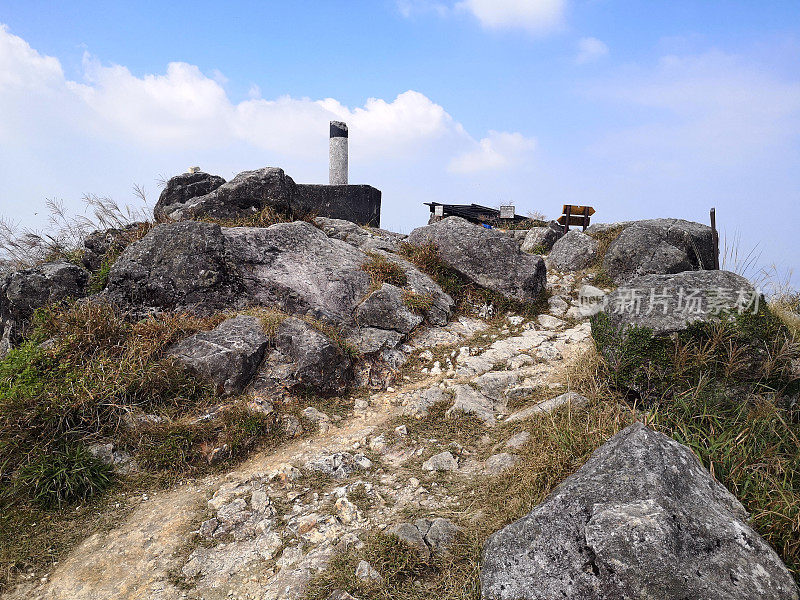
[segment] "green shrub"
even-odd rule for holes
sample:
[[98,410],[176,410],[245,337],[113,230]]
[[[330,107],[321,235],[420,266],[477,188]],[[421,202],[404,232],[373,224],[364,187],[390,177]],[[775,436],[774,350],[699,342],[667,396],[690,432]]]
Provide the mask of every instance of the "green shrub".
[[57,507],[78,501],[85,501],[90,497],[105,490],[111,483],[113,478],[112,467],[95,458],[81,445],[68,445],[63,447],[50,449],[46,454],[40,454],[19,469],[15,482],[16,487],[37,504],[47,508]]

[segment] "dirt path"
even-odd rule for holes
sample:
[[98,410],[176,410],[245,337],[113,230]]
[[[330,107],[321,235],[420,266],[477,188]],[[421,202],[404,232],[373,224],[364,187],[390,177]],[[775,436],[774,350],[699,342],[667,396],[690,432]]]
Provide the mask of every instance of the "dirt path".
[[[384,434],[389,421],[409,410],[403,399],[422,399],[426,390],[462,389],[497,368],[498,361],[508,365],[501,373],[514,373],[514,381],[504,385],[521,386],[526,369],[538,378],[535,384],[557,386],[552,383],[568,360],[587,346],[587,326],[570,327],[565,322],[550,329],[526,326],[496,338],[495,343],[471,356],[466,352],[456,359],[449,374],[421,376],[392,392],[382,392],[370,396],[369,406],[324,432],[257,454],[227,474],[189,482],[146,498],[113,530],[93,534],[72,551],[44,580],[22,584],[5,596],[9,600],[102,600],[112,599],[147,600],[246,598],[295,598],[309,570],[324,565],[334,546],[343,536],[369,526],[383,526],[392,513],[387,509],[369,517],[361,514],[350,502],[323,495],[307,487],[294,492],[273,489],[269,474],[288,466],[300,467],[313,458],[365,448],[379,434]],[[218,543],[213,548],[192,554],[198,566],[190,588],[180,584],[185,580],[188,546],[203,519],[208,519],[210,499],[220,497],[215,520],[224,523],[223,512],[236,501],[248,508],[237,521],[233,542]],[[420,502],[419,493],[392,472],[393,461],[417,460],[423,450],[382,457],[378,476],[365,480],[383,495],[394,494],[397,508],[405,502]],[[280,521],[273,511],[256,523],[252,514],[256,491],[263,489],[292,506],[292,513]],[[542,351],[550,358],[533,360],[536,364],[511,370],[516,361]],[[259,542],[277,536],[276,547],[265,550],[258,546]],[[232,490],[227,499],[220,496],[222,490]],[[252,526],[242,530],[245,517]]]

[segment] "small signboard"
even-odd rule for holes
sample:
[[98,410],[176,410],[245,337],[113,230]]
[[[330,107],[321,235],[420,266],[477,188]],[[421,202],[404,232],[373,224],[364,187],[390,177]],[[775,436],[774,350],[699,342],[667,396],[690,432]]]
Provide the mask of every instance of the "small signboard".
[[434,215],[437,217],[442,217],[444,214],[444,206],[442,205],[436,205],[434,208]]
[[515,215],[515,205],[502,205],[498,208],[500,209],[500,214],[499,219],[514,219]]

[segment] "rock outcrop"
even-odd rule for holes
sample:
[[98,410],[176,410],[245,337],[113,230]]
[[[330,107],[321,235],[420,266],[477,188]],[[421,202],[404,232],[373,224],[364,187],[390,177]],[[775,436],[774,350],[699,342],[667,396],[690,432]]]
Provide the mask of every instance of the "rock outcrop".
[[546,253],[550,251],[557,240],[564,235],[562,226],[555,222],[551,222],[547,227],[533,227],[526,233],[521,245],[521,251],[528,253]]
[[154,310],[193,311],[204,315],[241,306],[243,284],[237,260],[218,225],[192,221],[158,225],[143,238],[126,249],[110,269],[106,293],[109,299],[131,312],[146,313]]
[[165,220],[182,209],[190,201],[198,197],[205,196],[225,183],[224,178],[203,172],[187,172],[171,178],[167,182],[165,188],[161,193],[154,209],[154,216],[157,221]]
[[685,330],[689,322],[714,320],[727,311],[752,311],[764,302],[760,295],[748,280],[732,272],[715,270],[711,271],[690,271],[674,274],[648,275],[638,277],[621,286],[604,298],[605,305],[602,312],[608,316],[610,325],[617,330],[633,326],[647,328],[655,335],[663,335]]
[[459,217],[449,217],[433,224],[413,230],[406,241],[413,245],[435,244],[441,261],[470,281],[502,295],[520,302],[530,302],[538,298],[546,283],[546,270],[542,258],[521,252],[514,239],[500,232],[474,225]]
[[81,267],[63,260],[43,264],[32,268],[10,273],[0,277],[0,339],[0,357],[21,339],[29,320],[37,308],[67,299],[76,299],[85,296],[89,273]]
[[255,374],[270,340],[257,318],[251,316],[241,315],[226,320],[212,330],[198,333],[180,342],[170,350],[170,354],[182,364],[211,380],[216,386],[219,392],[225,394],[240,393],[250,381]]
[[[296,186],[292,178],[286,175],[281,168],[267,167],[260,169],[240,173],[226,184],[218,178],[203,173],[185,174],[171,179],[163,193],[156,207],[156,218],[180,220],[202,217],[209,217],[217,219],[233,219],[251,216],[268,207],[284,213],[290,213],[292,201],[296,194]],[[201,195],[194,193],[204,189],[209,190]],[[191,176],[205,176],[194,181]]]
[[603,259],[602,267],[615,282],[620,283],[641,275],[652,274],[669,274],[692,270],[710,269],[714,267],[714,247],[711,228],[705,225],[678,219],[655,219],[630,222],[622,224],[623,230],[609,246]]
[[575,271],[587,268],[596,260],[599,245],[596,240],[581,231],[572,229],[555,242],[547,258],[548,267],[561,271]]
[[654,599],[701,598],[705,600],[798,600],[798,590],[790,573],[770,546],[747,524],[747,514],[735,497],[711,477],[688,448],[637,423],[620,432],[595,452],[586,464],[559,486],[529,514],[491,536],[484,547],[480,592],[483,600],[538,600],[554,598],[608,599],[615,598],[650,598]]

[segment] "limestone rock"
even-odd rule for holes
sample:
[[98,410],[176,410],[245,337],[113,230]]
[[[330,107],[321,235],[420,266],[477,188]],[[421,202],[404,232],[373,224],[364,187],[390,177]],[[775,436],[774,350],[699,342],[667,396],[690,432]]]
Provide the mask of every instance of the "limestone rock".
[[86,295],[86,289],[89,273],[81,267],[64,260],[58,260],[27,269],[0,275],[0,349],[0,358],[9,349],[21,340],[30,319],[36,309],[68,298],[77,299]]
[[562,271],[576,271],[589,267],[596,258],[599,246],[596,240],[581,231],[573,229],[568,232],[554,244],[547,258],[547,267]]
[[516,412],[508,417],[504,422],[508,423],[526,420],[537,414],[550,413],[564,405],[569,404],[577,407],[587,403],[588,399],[581,395],[575,392],[567,392],[558,396],[521,410]]
[[[251,216],[268,207],[284,213],[291,213],[292,202],[296,195],[296,184],[281,168],[267,167],[260,169],[240,173],[230,181],[211,189],[205,194],[187,198],[182,202],[165,203],[160,206],[158,214],[174,220],[190,219],[203,216],[221,219],[232,219]],[[217,179],[207,183],[209,187],[217,183]]]
[[360,267],[367,259],[366,255],[345,242],[329,238],[320,230],[307,222],[277,223],[267,228],[226,228],[222,230],[227,244],[240,266],[246,296],[250,302],[268,306],[277,306],[289,314],[306,315],[331,323],[352,322],[354,309],[370,290],[370,278]]
[[399,539],[417,550],[424,559],[433,554],[447,554],[451,548],[459,529],[449,520],[442,518],[433,519],[418,519],[411,523],[401,523],[392,528],[390,532],[396,535]]
[[654,599],[699,598],[706,600],[798,600],[798,589],[787,569],[766,542],[747,524],[747,513],[731,493],[713,479],[688,448],[637,423],[620,432],[595,452],[585,465],[561,484],[529,514],[492,535],[484,546],[480,593],[483,600],[539,600],[547,598],[579,598],[589,600],[616,598],[650,598]]
[[357,308],[355,312],[356,321],[360,326],[375,327],[394,330],[404,334],[409,333],[423,321],[422,317],[406,307],[403,301],[403,289],[385,282],[381,287],[370,294]]
[[402,240],[407,236],[381,229],[362,226],[347,220],[324,217],[316,217],[313,223],[330,237],[344,241],[364,251],[384,250],[391,252],[398,252]]
[[199,171],[192,173],[184,173],[169,179],[154,208],[154,216],[157,222],[168,218],[169,214],[178,209],[178,205],[184,205],[189,201],[197,197],[206,195],[224,184],[225,180],[221,177]]
[[714,320],[723,310],[753,310],[747,303],[752,301],[762,305],[764,301],[748,280],[731,271],[688,271],[676,274],[648,275],[635,278],[606,296],[604,314],[608,315],[611,326],[617,330],[633,326],[649,328],[656,335],[663,335],[684,330],[689,322]]
[[212,330],[200,332],[178,343],[168,352],[182,364],[210,379],[217,387],[220,393],[229,394],[240,393],[250,381],[256,372],[269,342],[269,340],[257,318],[249,316],[242,315],[226,320]]
[[406,240],[409,244],[418,245],[432,243],[436,246],[440,259],[446,264],[474,283],[520,302],[534,301],[544,288],[546,280],[546,269],[540,257],[522,253],[512,238],[500,232],[474,225],[459,217],[449,217],[430,225],[415,229]]
[[714,250],[711,228],[705,225],[678,219],[652,219],[633,222],[626,224],[622,232],[609,246],[603,261],[603,268],[615,282],[620,283],[641,275],[652,274],[670,274],[693,270],[712,269],[714,264]]
[[143,238],[126,249],[110,269],[106,294],[109,299],[124,308],[145,314],[156,309],[178,311],[191,310],[206,315],[222,310],[234,308],[241,304],[242,280],[236,260],[227,243],[220,227],[213,224],[188,221],[179,223],[157,225]]
[[563,236],[563,227],[552,221],[547,227],[535,227],[530,229],[525,236],[521,246],[522,251],[528,253],[546,253],[550,251],[557,240]]
[[350,359],[335,342],[303,320],[293,317],[284,320],[278,328],[276,339],[276,349],[291,361],[291,379],[290,386],[297,386],[325,393],[334,393],[345,387],[352,379],[352,363]]
[[486,461],[486,472],[494,475],[499,474],[515,465],[519,460],[518,456],[508,453],[501,453],[490,456]]
[[337,479],[345,479],[357,471],[363,471],[371,469],[372,463],[367,457],[362,454],[358,454],[354,455],[348,452],[337,453],[319,456],[306,462],[305,467],[310,470],[319,472]]
[[449,417],[456,413],[472,414],[489,426],[494,425],[496,421],[494,411],[494,407],[491,400],[479,392],[468,385],[455,385],[453,389],[455,396],[453,405],[445,414]]
[[110,251],[118,253],[128,245],[139,228],[145,225],[142,223],[133,223],[123,228],[111,228],[99,231],[95,231],[88,235],[84,242],[84,252],[80,262],[90,271],[95,272],[101,268],[105,257]]
[[422,463],[422,470],[439,472],[444,471],[452,471],[458,469],[458,463],[456,459],[448,450],[435,455]]

